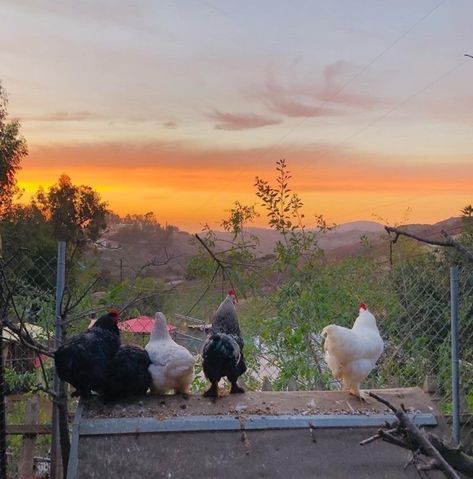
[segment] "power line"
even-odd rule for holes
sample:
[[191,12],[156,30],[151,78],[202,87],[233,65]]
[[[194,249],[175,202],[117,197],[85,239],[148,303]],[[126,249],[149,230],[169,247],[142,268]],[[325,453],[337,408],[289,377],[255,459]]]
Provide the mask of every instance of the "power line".
[[[441,0],[425,14],[417,20],[406,30],[357,72],[332,95],[321,104],[320,108],[323,108],[327,103],[331,102],[341,93],[354,81],[366,71],[372,65],[382,57],[397,44],[437,10],[447,0]],[[294,127],[289,130],[273,144],[268,147],[273,148],[283,143],[288,137],[308,120],[312,118],[307,116],[297,123]],[[215,198],[217,194],[223,191],[223,187],[222,189],[210,195],[208,199],[201,204],[198,208],[195,208],[193,212],[195,212],[200,209],[210,201]],[[243,168],[234,174],[239,175],[247,169]],[[256,163],[260,161],[263,157],[263,155],[255,160]],[[283,154],[288,150],[286,149]]]

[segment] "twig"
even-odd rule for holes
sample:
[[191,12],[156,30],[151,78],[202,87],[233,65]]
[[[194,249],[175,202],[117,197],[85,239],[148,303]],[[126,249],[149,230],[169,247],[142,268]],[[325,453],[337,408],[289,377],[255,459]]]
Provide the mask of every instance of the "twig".
[[195,236],[209,254],[214,260],[217,264],[221,265],[221,267],[223,266],[221,262],[210,249],[200,237],[198,234],[195,234]]
[[381,429],[374,435],[360,442],[359,444],[363,446],[364,445],[368,444],[382,438],[382,436],[381,431],[391,434],[397,431],[398,430],[397,426],[396,428],[388,429],[390,430],[385,431]]
[[197,300],[191,307],[185,316],[188,316],[207,293],[214,281],[217,274],[220,269],[220,265],[218,263],[217,266],[212,277],[204,291]]
[[158,267],[167,265],[167,264],[183,255],[173,256],[169,256],[168,252],[166,248],[164,248],[165,255],[165,259],[163,260],[159,260],[156,256],[151,260],[147,262],[140,267],[134,270],[136,276],[143,272],[146,268],[151,267]]
[[311,437],[313,443],[317,443],[317,440],[315,434],[316,425],[312,422],[309,422],[309,426]]

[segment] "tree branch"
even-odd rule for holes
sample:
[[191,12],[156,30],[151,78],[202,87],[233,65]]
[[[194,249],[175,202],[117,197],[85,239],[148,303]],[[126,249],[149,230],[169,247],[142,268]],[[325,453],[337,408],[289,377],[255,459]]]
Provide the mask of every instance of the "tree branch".
[[473,261],[473,252],[469,250],[460,243],[452,238],[445,230],[441,230],[441,234],[447,239],[445,241],[437,240],[433,240],[416,235],[402,230],[394,227],[386,226],[385,225],[385,229],[389,234],[394,232],[395,236],[391,243],[395,244],[400,236],[405,236],[430,245],[445,247],[451,247],[455,249],[467,257],[471,261]]
[[218,258],[216,256],[199,236],[198,234],[195,234],[195,236],[209,254],[212,258],[217,264],[218,265],[215,275],[214,273],[214,278],[219,269],[221,269],[223,277],[228,280],[230,284],[232,289],[235,290],[235,289],[230,276],[224,263]]
[[68,300],[64,309],[62,313],[62,315],[64,318],[79,305],[82,301],[89,293],[93,288],[100,280],[101,276],[99,275],[85,288],[82,294],[71,304],[72,299],[72,295],[69,296]]

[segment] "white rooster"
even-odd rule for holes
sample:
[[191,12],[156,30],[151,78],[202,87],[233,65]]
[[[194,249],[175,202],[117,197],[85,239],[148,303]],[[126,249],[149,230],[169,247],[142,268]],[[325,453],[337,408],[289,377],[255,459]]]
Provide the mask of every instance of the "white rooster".
[[191,384],[194,377],[194,368],[195,360],[191,353],[183,346],[179,345],[173,340],[168,332],[166,318],[162,312],[155,313],[155,321],[149,341],[145,347],[152,363],[148,369],[152,377],[151,392],[159,394],[163,394],[173,389],[175,393],[181,393],[184,397],[188,396]]
[[325,359],[335,379],[343,381],[343,389],[363,400],[367,399],[364,394],[360,392],[359,386],[372,370],[383,351],[384,344],[378,330],[375,317],[367,308],[365,304],[360,304],[359,315],[351,329],[336,325],[328,325],[322,330],[322,335],[325,339],[324,345]]

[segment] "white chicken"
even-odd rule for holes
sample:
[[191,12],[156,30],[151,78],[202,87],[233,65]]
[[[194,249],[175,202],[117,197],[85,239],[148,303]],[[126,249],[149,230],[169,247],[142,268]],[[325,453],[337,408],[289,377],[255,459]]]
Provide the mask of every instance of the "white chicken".
[[335,379],[342,380],[343,388],[364,401],[366,398],[359,388],[360,384],[372,370],[383,351],[384,344],[379,332],[374,315],[368,310],[365,304],[360,304],[359,315],[351,329],[336,325],[328,325],[322,330],[322,335],[325,339],[324,343],[325,359]]
[[168,332],[166,318],[162,312],[155,313],[155,322],[151,334],[150,339],[145,348],[151,360],[151,364],[148,369],[152,377],[151,393],[163,394],[171,390],[177,393],[181,393],[184,397],[188,396],[194,376],[194,368],[195,360],[191,353],[184,347],[178,344],[173,340]]

